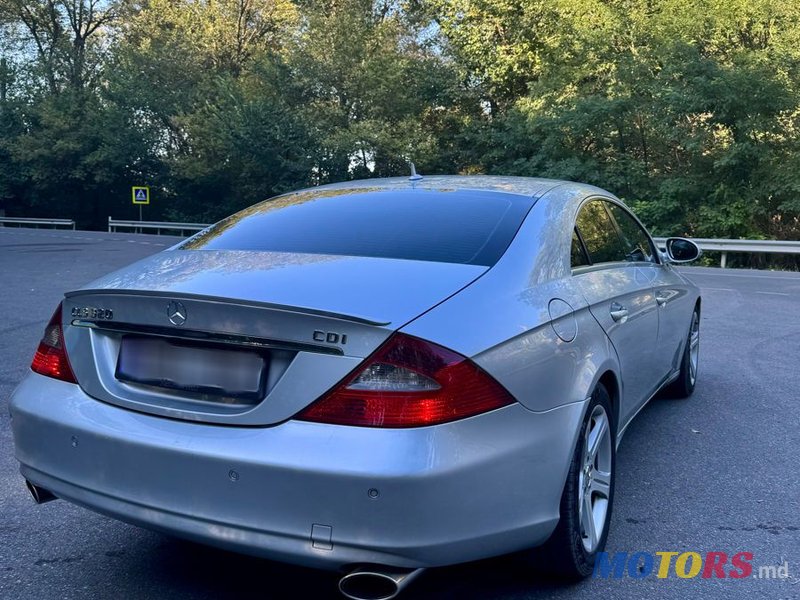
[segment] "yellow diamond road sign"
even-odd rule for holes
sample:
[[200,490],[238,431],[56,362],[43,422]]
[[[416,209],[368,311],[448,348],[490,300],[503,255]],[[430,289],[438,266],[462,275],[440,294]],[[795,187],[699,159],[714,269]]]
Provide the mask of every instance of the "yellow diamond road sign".
[[133,204],[149,204],[150,196],[149,191],[149,187],[145,186],[132,186],[132,200]]

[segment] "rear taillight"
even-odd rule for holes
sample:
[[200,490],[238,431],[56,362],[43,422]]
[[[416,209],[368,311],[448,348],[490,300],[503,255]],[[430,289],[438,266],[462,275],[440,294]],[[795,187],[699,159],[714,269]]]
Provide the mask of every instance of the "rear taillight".
[[395,428],[414,427],[438,424],[468,417],[506,406],[514,402],[513,397],[485,371],[463,356],[445,348],[408,335],[396,333],[357,369],[324,396],[296,416],[300,420],[347,425]]
[[48,324],[34,356],[31,367],[34,372],[70,383],[77,383],[69,362],[65,349],[63,332],[61,323],[62,317],[62,309],[60,303]]

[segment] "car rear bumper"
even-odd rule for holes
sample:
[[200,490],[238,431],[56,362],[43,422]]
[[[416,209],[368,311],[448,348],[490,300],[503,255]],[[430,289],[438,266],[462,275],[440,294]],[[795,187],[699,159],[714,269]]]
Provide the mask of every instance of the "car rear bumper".
[[86,395],[79,387],[31,373],[13,394],[10,407],[17,459],[24,477],[66,500],[131,523],[242,552],[319,568],[336,568],[353,563],[379,563],[402,567],[436,566],[483,558],[529,547],[545,541],[557,524],[559,500],[585,403],[576,403],[538,414],[516,404],[466,420],[427,428],[384,430],[290,421],[271,427],[230,427],[171,420],[105,404]]

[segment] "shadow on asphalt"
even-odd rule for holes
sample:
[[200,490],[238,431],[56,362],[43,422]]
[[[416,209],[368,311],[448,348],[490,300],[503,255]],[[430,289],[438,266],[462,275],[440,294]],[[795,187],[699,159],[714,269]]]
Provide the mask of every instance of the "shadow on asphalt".
[[[342,599],[337,590],[338,574],[299,567],[238,554],[174,538],[165,537],[151,552],[128,554],[125,558],[126,569],[146,571],[156,585],[161,585],[166,595],[175,597],[248,599],[283,598]],[[482,561],[428,570],[404,591],[399,599],[446,599],[524,597],[529,594],[533,596],[559,590],[568,594],[570,589],[580,587],[583,583],[571,584],[549,579],[540,574],[530,572],[512,557],[500,557]]]

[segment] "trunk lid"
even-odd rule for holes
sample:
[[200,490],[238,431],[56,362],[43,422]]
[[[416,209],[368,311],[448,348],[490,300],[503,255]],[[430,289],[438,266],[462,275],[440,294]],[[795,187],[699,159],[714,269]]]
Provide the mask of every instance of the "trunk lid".
[[[66,295],[63,312],[66,347],[78,382],[85,391],[98,399],[137,410],[174,418],[242,425],[267,425],[286,420],[327,391],[371,353],[398,328],[471,283],[488,268],[483,266],[392,259],[264,252],[168,250],[118,271]],[[220,365],[259,365],[263,372],[227,377]],[[236,381],[247,382],[239,395],[229,389]]]

